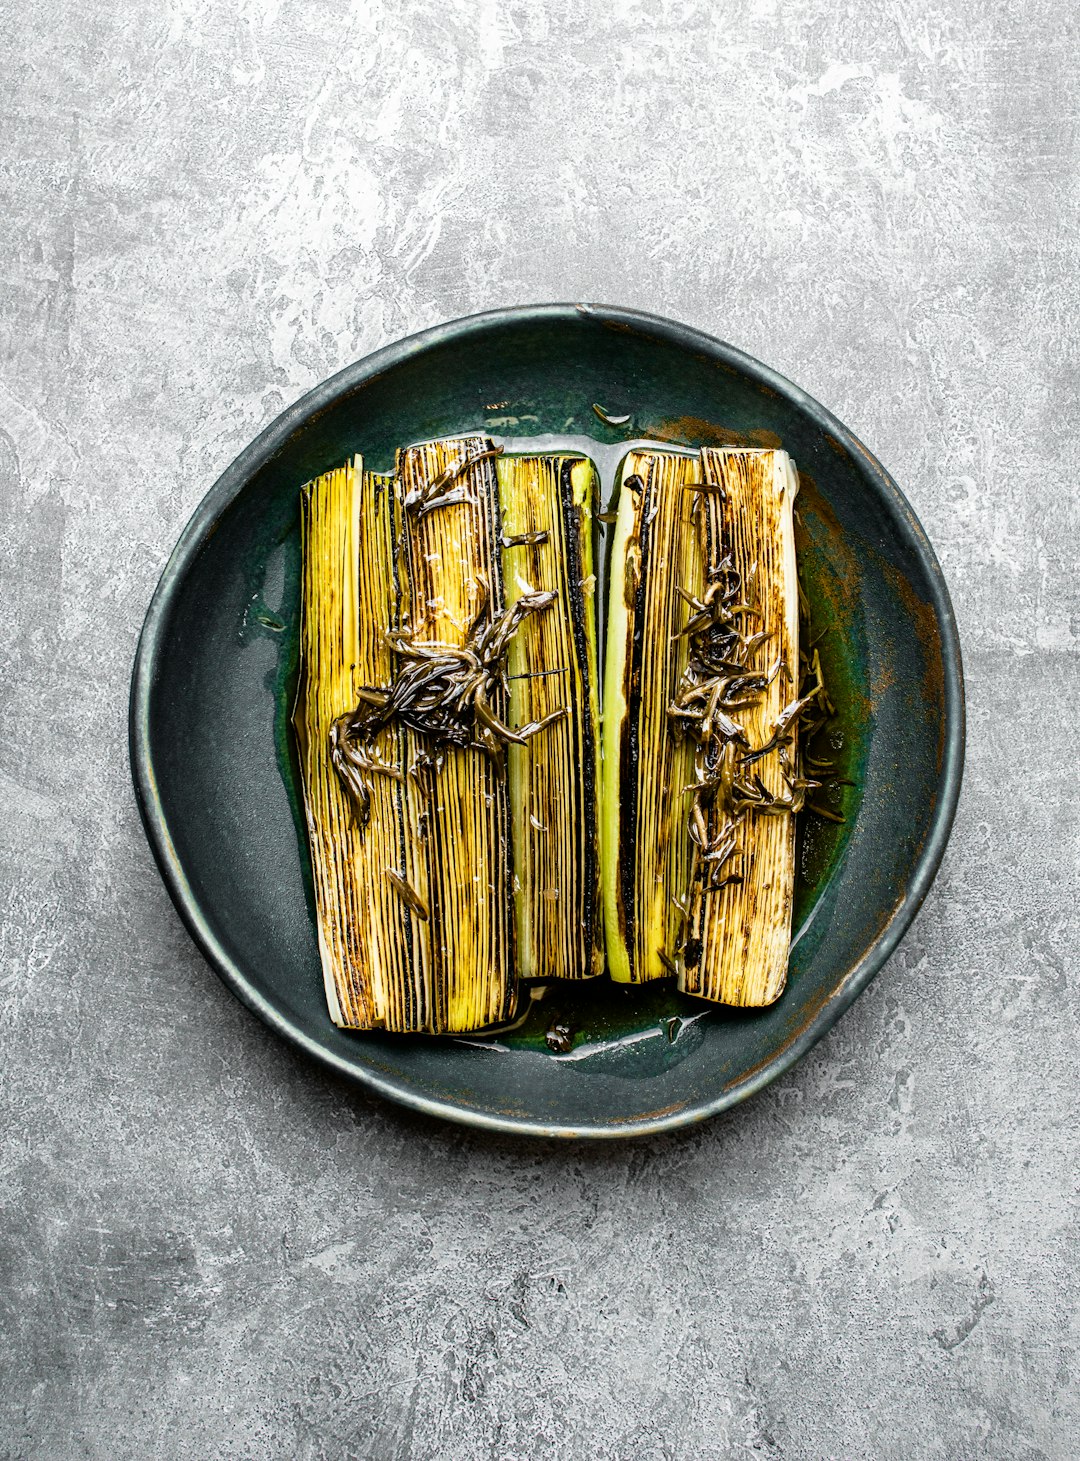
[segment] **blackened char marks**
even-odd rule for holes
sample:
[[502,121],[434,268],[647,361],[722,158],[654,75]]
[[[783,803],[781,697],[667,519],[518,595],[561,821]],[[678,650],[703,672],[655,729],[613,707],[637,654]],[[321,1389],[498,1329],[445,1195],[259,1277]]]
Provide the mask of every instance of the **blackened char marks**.
[[641,498],[637,513],[638,526],[636,535],[640,565],[631,613],[631,646],[627,685],[627,714],[620,746],[620,828],[619,905],[626,942],[632,958],[632,935],[636,912],[635,887],[640,726],[639,725],[644,631],[653,499],[656,488],[656,472],[650,467],[647,484],[637,476],[626,479],[624,485]]
[[559,488],[560,504],[565,526],[567,592],[570,601],[571,625],[580,683],[587,698],[582,713],[575,721],[575,737],[578,720],[582,728],[582,741],[575,748],[582,771],[582,797],[581,814],[584,827],[583,890],[583,909],[586,958],[591,960],[596,930],[597,858],[594,817],[597,803],[595,780],[595,735],[588,700],[590,689],[590,671],[586,630],[586,615],[590,610],[584,586],[584,567],[581,554],[581,529],[591,531],[591,525],[583,521],[583,510],[574,502],[573,473],[576,461],[567,458],[561,465]]

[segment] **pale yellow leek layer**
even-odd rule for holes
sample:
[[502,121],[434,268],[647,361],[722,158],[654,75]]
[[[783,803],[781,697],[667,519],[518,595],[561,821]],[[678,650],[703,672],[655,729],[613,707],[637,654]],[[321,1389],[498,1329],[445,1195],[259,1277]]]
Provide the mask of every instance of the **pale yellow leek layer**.
[[[513,1018],[516,1003],[514,918],[509,800],[505,774],[481,748],[440,747],[435,768],[409,776],[404,844],[406,880],[427,906],[429,919],[411,918],[412,956],[431,1001],[429,1029],[462,1033]],[[465,498],[422,514],[403,509],[402,565],[404,620],[415,641],[463,646],[483,604],[494,614],[504,607],[497,475],[492,459],[481,460],[455,481]],[[490,448],[485,437],[471,436],[414,446],[398,454],[399,496],[404,504],[412,494],[422,494],[445,470]],[[426,748],[418,733],[405,732],[405,765],[415,768]]]
[[[508,605],[537,590],[555,594],[553,607],[524,620],[510,642],[507,660],[511,725],[524,726],[564,710],[564,714],[525,742],[507,749],[513,840],[519,971],[523,978],[581,979],[599,973],[603,966],[598,847],[599,734],[596,667],[596,582],[593,545],[596,473],[588,460],[550,456],[501,457],[497,463],[502,511],[504,586]],[[542,542],[517,541],[540,534]]]

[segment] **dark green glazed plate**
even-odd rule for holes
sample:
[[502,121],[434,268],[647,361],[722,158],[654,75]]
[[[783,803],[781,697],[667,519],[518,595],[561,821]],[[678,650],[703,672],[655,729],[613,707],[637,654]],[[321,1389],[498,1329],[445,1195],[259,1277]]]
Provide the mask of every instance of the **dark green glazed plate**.
[[[964,714],[960,651],[948,593],[932,549],[905,499],[881,466],[837,420],[793,385],[729,345],[672,322],[619,309],[569,305],[520,308],[458,320],[384,349],[319,386],[262,433],[227,470],[196,511],[166,566],[147,615],[134,670],[129,727],[134,782],[149,840],[176,907],[205,955],[233,992],[271,1027],[330,1067],[414,1108],[483,1127],[540,1135],[606,1137],[658,1131],[697,1121],[739,1102],[787,1069],[834,1023],[894,950],[928,891],[949,835],[963,772]],[[297,669],[299,485],[360,449],[372,469],[390,469],[397,445],[471,430],[505,438],[592,438],[601,447],[643,438],[690,445],[731,442],[784,446],[800,467],[800,567],[838,716],[833,752],[853,785],[837,794],[843,824],[806,818],[801,828],[793,952],[787,990],[774,1006],[757,1014],[714,1009],[657,985],[638,991],[601,982],[552,990],[515,1033],[486,1039],[437,1040],[348,1033],[331,1025],[324,1001],[289,719]],[[543,1037],[556,1016],[575,1031],[570,1052],[552,1054]],[[626,427],[607,427],[592,408],[632,415]]]

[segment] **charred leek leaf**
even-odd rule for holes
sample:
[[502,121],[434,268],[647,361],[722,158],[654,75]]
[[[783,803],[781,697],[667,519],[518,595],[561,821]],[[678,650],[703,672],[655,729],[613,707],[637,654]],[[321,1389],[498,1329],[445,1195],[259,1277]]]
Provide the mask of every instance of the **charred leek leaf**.
[[785,452],[705,448],[701,453],[703,489],[698,517],[707,588],[682,629],[696,667],[684,681],[680,701],[704,708],[703,719],[687,721],[696,750],[690,814],[697,820],[687,931],[679,963],[680,987],[689,993],[737,1006],[767,1006],[781,994],[787,975],[795,865],[795,818],[807,789],[800,775],[797,743],[799,717],[815,697],[799,698],[798,595],[792,509],[799,484],[795,469]]
[[633,451],[622,463],[610,567],[603,717],[603,876],[608,967],[613,980],[638,983],[672,974],[684,927],[678,899],[689,883],[690,853],[683,791],[690,780],[693,750],[669,726],[667,711],[685,667],[688,646],[676,636],[682,603],[677,587],[700,588],[701,564],[690,484],[701,479],[697,459],[688,455]]
[[426,918],[410,916],[410,954],[432,999],[429,1028],[438,1032],[472,1031],[513,1018],[516,1002],[513,879],[510,809],[503,758],[508,732],[506,694],[500,672],[506,645],[523,618],[546,609],[546,600],[506,609],[501,570],[502,530],[494,447],[483,437],[468,437],[411,447],[397,455],[401,508],[402,625],[392,644],[400,660],[390,708],[404,727],[407,813],[402,846],[402,877],[424,906]]
[[579,979],[600,972],[603,965],[597,822],[599,744],[593,532],[596,480],[592,463],[579,457],[502,457],[497,462],[502,514],[503,572],[507,605],[512,606],[540,592],[554,596],[550,611],[534,614],[520,624],[507,649],[510,723],[528,730],[544,727],[524,744],[510,744],[507,753],[514,858],[518,967],[522,977]]
[[401,735],[389,726],[361,744],[347,744],[341,732],[363,686],[385,683],[392,669],[384,632],[395,615],[393,494],[390,479],[365,475],[359,459],[308,484],[302,494],[303,584],[300,685],[294,720],[300,758],[315,891],[318,938],[329,1012],[335,1023],[346,1028],[423,1029],[427,1023],[425,992],[416,988],[409,948],[409,912],[386,875],[400,866],[402,825]]

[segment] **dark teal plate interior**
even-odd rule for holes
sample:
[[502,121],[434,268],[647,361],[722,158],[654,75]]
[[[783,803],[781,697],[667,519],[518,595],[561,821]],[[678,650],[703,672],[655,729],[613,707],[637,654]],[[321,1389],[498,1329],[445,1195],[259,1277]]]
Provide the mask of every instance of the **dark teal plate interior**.
[[[338,374],[281,416],[229,468],[200,505],[169,561],[149,610],[137,656],[131,700],[131,753],[136,790],[149,838],[172,897],[203,952],[233,991],[269,1025],[333,1068],[413,1107],[478,1125],[538,1134],[612,1137],[682,1125],[730,1107],[784,1071],[833,1023],[884,962],[910,923],[939,865],[958,797],[963,757],[963,695],[959,647],[948,595],[932,549],[906,501],[880,465],[831,415],[785,380],[731,347],[662,319],[600,307],[545,306],[500,312],[454,322],[386,349]],[[801,571],[838,715],[834,751],[853,785],[837,794],[843,824],[802,818],[795,934],[787,991],[771,1009],[756,1013],[712,1009],[660,985],[636,991],[608,983],[553,987],[520,1031],[488,1039],[440,1040],[356,1034],[335,1029],[326,1012],[314,928],[310,872],[300,823],[296,765],[287,725],[298,666],[298,486],[362,449],[369,467],[389,468],[397,445],[471,430],[503,437],[588,436],[603,445],[640,437],[688,445],[730,442],[783,445],[801,469],[798,535]],[[554,1015],[572,1025],[574,1048],[562,1055],[547,1050],[543,1035]],[[633,416],[627,427],[607,427],[592,405]]]

